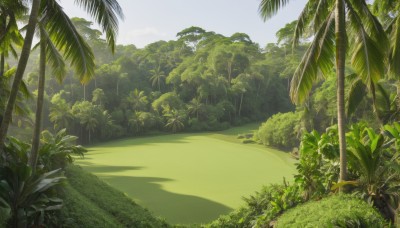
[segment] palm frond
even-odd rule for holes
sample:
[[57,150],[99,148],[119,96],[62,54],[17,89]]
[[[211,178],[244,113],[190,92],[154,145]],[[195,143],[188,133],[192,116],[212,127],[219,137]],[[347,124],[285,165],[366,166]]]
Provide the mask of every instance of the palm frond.
[[43,27],[40,27],[41,37],[41,39],[45,39],[42,41],[45,42],[46,50],[46,61],[51,65],[52,73],[57,79],[60,83],[62,82],[66,74],[66,67],[63,58],[57,49],[54,45],[51,39],[46,31]]
[[400,77],[400,26],[400,16],[397,16],[393,23],[393,26],[391,26],[392,30],[390,34],[390,44],[391,44],[389,52],[389,71],[396,77]]
[[347,102],[346,107],[346,113],[349,118],[356,110],[359,105],[365,97],[367,93],[367,89],[365,85],[362,81],[360,78],[357,79],[351,83],[351,85],[349,89]]
[[9,50],[14,58],[17,59],[18,59],[18,54],[16,50],[13,45],[10,45],[9,48]]
[[297,21],[298,21],[295,28],[293,40],[293,47],[297,46],[298,43],[304,32],[307,28],[312,18],[312,13],[310,12],[310,8],[313,6],[315,6],[315,1],[307,1],[307,2],[304,8],[300,14]]
[[265,21],[275,15],[280,8],[282,8],[287,5],[290,1],[291,0],[262,0],[259,6],[259,12],[264,21]]
[[7,26],[4,31],[0,32],[0,52],[4,54],[7,58],[9,51],[16,58],[17,58],[17,54],[13,48],[13,44],[17,45],[18,46],[22,46],[24,40],[18,28],[18,25],[16,20],[14,16],[10,15],[9,17]]
[[106,38],[107,42],[111,48],[112,52],[114,52],[116,43],[116,38],[118,31],[118,17],[123,19],[123,14],[122,9],[117,1],[118,0],[75,0],[75,3],[81,7],[89,13],[96,21],[102,28],[102,29],[106,34]]
[[375,42],[379,45],[382,50],[386,50],[388,42],[387,43],[388,39],[384,29],[382,25],[376,16],[371,12],[370,8],[366,3],[365,1],[349,0],[348,0],[351,5],[352,8],[357,14],[360,18],[363,24],[365,30]]
[[313,84],[317,79],[319,69],[325,77],[326,76],[329,75],[333,67],[333,61],[332,61],[335,51],[335,29],[334,12],[331,12],[325,21],[321,28],[316,34],[313,41],[304,56],[294,74],[291,82],[290,91],[290,96],[293,102],[297,104],[303,102],[309,93],[312,88]]
[[350,4],[348,0],[345,0],[348,2],[347,7],[348,25],[351,29],[349,34],[352,38],[353,46],[354,47],[352,51],[351,63],[358,75],[362,78],[363,82],[367,85],[369,89],[372,89],[373,85],[383,76],[384,72],[384,55],[383,51],[373,39],[369,35],[366,31],[362,21],[358,14]]
[[94,74],[95,65],[94,60],[94,56],[92,50],[83,38],[78,32],[69,18],[63,11],[61,6],[54,0],[51,0],[51,4],[47,4],[45,11],[46,16],[48,17],[46,25],[46,29],[49,37],[53,44],[56,48],[63,51],[63,55],[66,59],[70,61],[71,65],[74,67],[76,72],[79,76],[82,83],[87,83],[91,78]]

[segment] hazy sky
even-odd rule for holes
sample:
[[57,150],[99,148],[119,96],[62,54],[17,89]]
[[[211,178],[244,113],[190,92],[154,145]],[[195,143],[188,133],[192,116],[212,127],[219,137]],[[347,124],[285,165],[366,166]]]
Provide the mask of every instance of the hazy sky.
[[[242,32],[248,34],[252,40],[259,43],[262,48],[268,43],[276,42],[275,33],[286,24],[296,19],[305,4],[306,0],[296,0],[284,8],[274,17],[266,22],[263,22],[258,12],[258,7],[260,0],[118,0],[124,11],[125,19],[120,24],[118,39],[118,44],[133,44],[139,47],[143,47],[148,44],[160,40],[175,40],[178,32],[191,26],[197,26],[209,31],[213,31],[221,34],[225,36],[229,36],[236,32]],[[74,17],[84,17],[91,20],[83,11],[77,10],[73,0],[61,0],[61,4],[69,16]]]

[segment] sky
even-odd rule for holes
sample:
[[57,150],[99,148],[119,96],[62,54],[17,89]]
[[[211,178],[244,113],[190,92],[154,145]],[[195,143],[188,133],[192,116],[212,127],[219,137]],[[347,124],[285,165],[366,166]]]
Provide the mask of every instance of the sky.
[[[260,0],[119,0],[125,16],[123,21],[120,21],[119,27],[118,44],[133,44],[140,48],[159,40],[176,40],[176,34],[186,28],[193,26],[201,27],[207,31],[212,31],[226,36],[230,36],[237,32],[247,33],[253,41],[259,43],[262,48],[268,43],[276,43],[275,33],[287,23],[296,20],[305,4],[306,0],[294,0],[281,10],[277,15],[265,22],[263,21],[258,12],[258,8]],[[65,12],[71,17],[83,17],[91,21],[90,16],[76,6],[73,0],[60,0],[61,4],[64,8]]]

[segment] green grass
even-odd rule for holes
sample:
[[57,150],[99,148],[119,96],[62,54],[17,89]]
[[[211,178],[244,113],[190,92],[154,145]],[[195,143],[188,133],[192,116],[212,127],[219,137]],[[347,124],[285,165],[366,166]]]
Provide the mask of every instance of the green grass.
[[312,228],[335,227],[385,227],[386,223],[380,214],[372,207],[362,200],[349,195],[337,195],[325,198],[319,201],[312,201],[294,208],[286,212],[279,218],[278,218],[276,227],[308,227]]
[[256,129],[258,125],[254,124],[215,133],[180,134],[145,137],[133,139],[125,139],[97,145],[91,148],[85,159],[76,161],[86,170],[92,172],[111,185],[130,196],[134,201],[150,210],[156,215],[166,218],[168,222],[185,224],[210,222],[222,214],[226,214],[243,204],[242,196],[247,196],[269,183],[281,183],[283,176],[290,178],[294,172],[293,162],[287,154],[255,144],[242,144],[236,138],[237,134]]
[[60,212],[60,219],[63,226],[68,227],[146,227],[168,227],[164,221],[154,217],[150,212],[135,203],[129,198],[121,192],[111,187],[102,181],[97,177],[83,170],[79,167],[71,166],[66,169],[67,184],[63,186],[62,197],[64,205]]

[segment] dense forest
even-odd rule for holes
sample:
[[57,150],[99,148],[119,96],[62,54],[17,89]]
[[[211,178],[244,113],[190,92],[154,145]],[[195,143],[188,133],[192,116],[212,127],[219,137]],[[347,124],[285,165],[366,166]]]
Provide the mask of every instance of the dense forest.
[[[0,142],[0,226],[10,227],[55,226],[71,221],[71,227],[79,227],[81,220],[89,226],[109,224],[118,227],[170,227],[168,223],[154,217],[124,196],[72,164],[76,156],[83,156],[86,151],[82,146],[122,138],[184,132],[218,131],[252,122],[263,122],[256,132],[238,136],[248,143],[258,143],[290,152],[297,160],[293,181],[267,186],[244,201],[246,205],[204,226],[209,227],[297,227],[306,225],[320,227],[395,227],[399,220],[400,184],[400,101],[399,97],[400,53],[400,3],[386,0],[372,2],[344,0],[308,1],[299,19],[288,24],[277,32],[277,42],[260,46],[245,33],[235,33],[229,37],[194,26],[176,33],[176,40],[154,42],[140,49],[133,45],[116,45],[118,20],[124,16],[117,1],[77,1],[77,7],[81,7],[93,17],[92,22],[82,18],[68,18],[58,0],[13,1],[0,2],[0,109],[1,113]],[[287,1],[261,0],[259,11],[263,20],[272,17]],[[82,183],[86,182],[100,187],[90,192]],[[93,29],[93,22],[98,24],[101,30]],[[107,203],[115,203],[116,208],[108,207]],[[320,210],[319,203],[326,208],[333,210]],[[78,210],[87,207],[87,211]]]
[[[96,58],[96,69],[91,79],[82,83],[79,77],[71,70],[61,79],[57,77],[47,77],[45,84],[44,114],[43,128],[59,130],[66,128],[68,133],[79,137],[79,142],[85,144],[128,136],[134,136],[157,130],[169,132],[219,130],[254,121],[262,121],[275,113],[289,111],[295,109],[288,97],[288,79],[295,68],[295,62],[304,48],[299,47],[295,55],[284,46],[270,44],[265,50],[260,48],[258,44],[252,42],[248,35],[239,32],[228,37],[196,27],[187,28],[178,33],[176,41],[160,41],[139,49],[133,45],[117,46],[114,55],[108,50],[105,41],[101,39],[101,33],[90,27],[92,23],[81,18],[73,18],[72,21],[94,51]],[[31,57],[31,65],[27,69],[26,85],[34,100],[37,93],[37,77],[39,70],[36,64],[39,60],[38,53],[34,52]],[[28,133],[31,131],[34,115],[29,115],[35,106],[34,102],[24,106],[25,113],[14,123],[20,123],[18,128]]]

